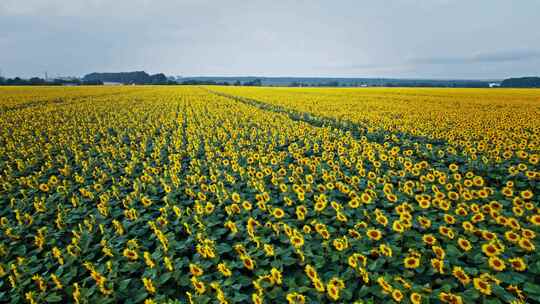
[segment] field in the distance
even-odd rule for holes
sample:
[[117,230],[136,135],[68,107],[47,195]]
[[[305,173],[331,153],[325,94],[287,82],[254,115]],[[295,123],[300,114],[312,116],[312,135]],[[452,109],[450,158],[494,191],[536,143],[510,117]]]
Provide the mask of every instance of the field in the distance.
[[118,87],[6,87],[0,89],[0,302],[123,303],[162,303],[170,300],[182,303],[378,303],[390,301],[406,303],[540,303],[540,154],[540,90],[472,89],[392,89],[376,88],[344,89],[153,86]]

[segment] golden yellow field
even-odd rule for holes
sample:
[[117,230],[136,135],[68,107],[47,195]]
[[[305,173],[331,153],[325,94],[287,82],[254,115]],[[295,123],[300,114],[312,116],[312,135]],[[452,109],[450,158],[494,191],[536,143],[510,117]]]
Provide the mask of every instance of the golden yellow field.
[[480,89],[425,89],[371,88],[339,89],[190,86],[133,86],[125,87],[0,87],[0,302],[123,303],[380,303],[390,301],[405,303],[540,303],[540,90]]

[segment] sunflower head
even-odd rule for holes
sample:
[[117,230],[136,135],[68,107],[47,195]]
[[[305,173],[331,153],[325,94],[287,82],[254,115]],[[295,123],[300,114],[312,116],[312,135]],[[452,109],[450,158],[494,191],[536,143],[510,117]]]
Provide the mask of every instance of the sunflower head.
[[420,261],[417,257],[411,256],[404,258],[404,267],[410,269],[414,269],[420,266]]

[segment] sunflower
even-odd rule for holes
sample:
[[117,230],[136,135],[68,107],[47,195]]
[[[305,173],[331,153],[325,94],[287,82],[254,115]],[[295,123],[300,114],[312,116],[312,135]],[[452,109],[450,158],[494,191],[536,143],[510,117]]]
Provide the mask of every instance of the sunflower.
[[398,221],[394,221],[392,225],[393,232],[394,231],[399,233],[403,233],[404,232],[404,228],[402,224]]
[[[61,282],[58,277],[54,274],[51,274],[51,278],[54,284],[56,289],[62,289],[63,287],[62,283]],[[2,271],[0,268],[0,276],[3,276]]]
[[379,247],[380,252],[384,255],[388,257],[392,257],[392,251],[391,247],[388,246],[384,244],[381,244]]
[[43,183],[39,185],[39,190],[43,191],[41,192],[46,192],[50,191],[50,189],[48,185]]
[[422,239],[425,244],[432,246],[437,242],[437,239],[431,234],[425,234],[427,235],[423,235]]
[[326,290],[324,285],[319,279],[315,279],[314,281],[313,279],[313,284],[316,290],[321,293],[324,293],[325,291]]
[[438,205],[439,208],[445,211],[448,211],[450,209],[451,205],[451,203],[445,200],[443,200],[439,202]]
[[[512,209],[512,211],[515,215],[519,217],[523,216],[524,212],[525,212],[523,208],[519,206],[514,206]],[[512,226],[514,226],[513,224]]]
[[150,268],[154,268],[155,266],[155,264],[153,260],[152,259],[150,252],[145,251],[143,255],[145,262],[146,265]]
[[353,229],[349,229],[348,232],[351,237],[356,239],[360,239],[361,237],[361,235],[357,230]]
[[381,239],[382,238],[382,234],[379,230],[375,229],[368,229],[366,235],[367,233],[368,238],[369,238],[376,241]]
[[440,226],[439,229],[439,233],[449,238],[449,239],[453,239],[454,237],[454,233],[452,229],[445,226]]
[[292,293],[288,293],[286,297],[288,304],[305,304],[305,296],[304,296],[301,294],[294,292]]
[[529,229],[522,229],[522,235],[523,237],[528,239],[530,240],[535,238],[536,236],[535,232]]
[[446,253],[445,253],[444,249],[443,249],[439,246],[433,246],[432,249],[433,253],[437,256],[438,259],[444,259]]
[[530,252],[535,251],[535,247],[533,243],[528,239],[526,238],[521,238],[518,243],[521,248],[525,250]]
[[471,281],[469,276],[468,275],[461,267],[457,266],[455,266],[452,271],[452,275],[456,278],[464,285],[468,285],[470,282]]
[[482,231],[481,232],[482,236],[485,240],[490,241],[495,240],[493,239],[497,238],[497,235],[489,231],[484,230]]
[[458,240],[458,244],[461,249],[465,251],[470,251],[472,248],[472,246],[469,240],[463,238],[459,238]]
[[419,267],[420,263],[420,261],[417,257],[411,256],[404,258],[404,264],[405,268],[411,269],[415,269],[415,268]]
[[422,300],[422,296],[418,293],[414,292],[410,294],[410,300],[412,304],[421,304]]
[[336,286],[335,286],[328,284],[327,288],[327,293],[330,299],[334,301],[337,301],[339,298],[339,288]]
[[264,244],[263,248],[265,252],[265,255],[268,256],[274,256],[274,249],[272,245],[268,244]]
[[491,295],[492,291],[490,283],[485,280],[486,279],[480,278],[474,278],[473,281],[474,288],[480,292],[485,295]]
[[506,232],[505,233],[505,238],[512,243],[514,243],[514,244],[518,242],[520,238],[520,236],[516,233],[512,231],[508,231]]
[[396,289],[395,288],[392,292],[392,298],[397,302],[401,302],[401,301],[403,298],[404,297],[402,292],[400,290]]
[[166,193],[170,193],[172,190],[171,186],[167,185],[165,185],[164,184],[163,189]]
[[[402,215],[400,221],[404,228],[407,229],[411,228],[412,227],[412,223],[411,219],[407,218],[404,213],[404,215]],[[408,213],[407,215],[409,215]]]
[[[355,209],[359,207],[360,203],[360,199],[356,198],[354,198],[350,200],[348,204],[350,208],[351,208]],[[317,211],[320,211],[318,210],[317,209],[317,205],[315,206]]]
[[365,204],[367,204],[371,203],[372,199],[372,197],[366,192],[364,192],[360,197],[362,202]]
[[482,187],[484,184],[484,179],[480,176],[475,176],[474,178],[473,176],[473,181],[474,185],[478,187]]
[[202,294],[205,293],[206,289],[205,284],[197,279],[197,277],[192,277],[191,280],[193,286],[198,294]]
[[389,201],[393,203],[397,202],[398,197],[394,194],[387,194],[386,197],[388,200]]
[[491,256],[493,257],[489,257],[488,261],[489,265],[493,270],[497,271],[501,271],[505,269],[506,267],[504,261],[496,256]]
[[278,269],[274,268],[271,269],[271,274],[274,284],[281,285],[282,283],[282,274]]
[[305,272],[308,277],[313,281],[317,279],[318,277],[318,275],[314,267],[310,265],[306,265],[305,268]]
[[297,248],[300,247],[302,247],[304,244],[304,239],[302,237],[295,235],[293,236],[292,236],[290,240],[293,246]]
[[351,268],[356,269],[357,265],[358,267],[358,262],[355,256],[354,255],[350,255],[352,256],[349,256],[347,262],[348,260],[348,264]]
[[446,214],[444,216],[444,221],[448,224],[453,224],[457,221],[456,220],[453,216]]
[[430,207],[431,203],[429,200],[421,199],[423,200],[418,201],[419,206],[423,209],[428,209]]
[[246,257],[242,259],[243,261],[243,263],[244,267],[250,270],[253,270],[255,266],[255,263],[253,261],[250,257]]
[[502,226],[506,226],[508,223],[508,219],[505,217],[501,215],[497,216],[496,215],[496,219],[495,217],[497,224],[498,224]]
[[334,286],[340,289],[346,288],[345,287],[344,281],[336,277],[334,277],[329,280],[328,285]]
[[143,283],[145,288],[148,293],[153,294],[156,292],[155,286],[154,285],[151,279],[147,278],[142,278]]
[[429,218],[423,217],[418,217],[418,220],[421,226],[425,229],[426,229],[430,227],[431,227],[431,220],[427,219]]
[[280,219],[284,217],[285,213],[281,208],[276,208],[272,210],[272,214],[275,218]]
[[386,226],[388,223],[388,218],[386,216],[382,215],[377,215],[376,217],[376,221],[380,224],[384,226]]
[[232,204],[231,204],[229,208],[230,208],[232,214],[233,213],[240,213],[241,211],[241,209],[239,205],[235,203],[234,203]]
[[241,200],[241,198],[239,194],[235,192],[231,195],[231,200],[236,203],[239,203]]
[[138,259],[138,255],[136,251],[128,248],[126,248],[125,250],[124,248],[123,255],[129,260],[134,261]]
[[511,188],[505,187],[502,190],[502,194],[507,197],[512,197],[513,195],[513,190]]
[[332,243],[336,250],[338,251],[342,251],[346,248],[346,244],[344,243],[342,239],[334,239]]
[[356,253],[354,254],[353,254],[359,263],[364,267],[367,265],[367,257],[361,254]]
[[198,265],[190,263],[189,265],[190,273],[194,276],[200,276],[204,274],[204,273],[203,269],[198,266]]
[[[321,212],[326,208],[327,204],[326,202],[321,201],[317,201],[314,206],[315,211],[320,212]],[[353,208],[352,205],[351,208]]]
[[526,190],[521,192],[520,191],[520,196],[524,199],[528,200],[532,198],[533,196],[533,192],[530,190]]
[[509,259],[510,264],[514,270],[519,271],[521,272],[526,270],[527,266],[527,265],[522,258],[516,257],[518,258],[513,258]]
[[230,221],[228,221],[223,225],[230,230],[232,235],[236,234],[238,231],[238,229],[235,223],[229,220]]
[[377,280],[377,282],[381,288],[382,288],[384,293],[390,293],[393,289],[391,285],[383,278],[385,277],[379,277]]
[[482,245],[482,250],[486,256],[490,257],[498,255],[500,252],[496,246],[492,243],[490,243]]
[[448,191],[448,196],[450,200],[457,201],[459,198],[459,194],[457,192],[451,191],[449,193]]
[[324,239],[329,239],[330,237],[330,236],[329,232],[325,229],[324,230],[320,230],[319,233]]
[[441,274],[444,274],[444,260],[440,259],[434,259],[436,258],[432,259],[431,260],[431,264],[434,270]]
[[171,259],[167,256],[166,255],[163,259],[165,266],[167,270],[172,272],[174,269],[173,263],[172,263]]
[[459,296],[449,293],[442,292],[439,294],[439,298],[443,303],[458,304],[462,304],[463,302],[462,298]]
[[347,222],[348,220],[346,216],[342,213],[338,211],[336,217],[337,220],[341,222]]
[[532,215],[529,220],[532,224],[536,226],[540,226],[540,214],[534,214],[536,215]]
[[232,274],[231,270],[229,269],[225,263],[219,263],[217,267],[219,272],[224,276],[226,277],[230,277]]
[[142,203],[144,207],[148,207],[152,205],[152,200],[148,199],[150,198],[146,197],[147,196],[141,198],[141,203]]
[[[253,210],[252,209],[252,204],[248,201],[243,201],[242,204],[243,209],[247,211]],[[210,213],[212,212],[207,212]]]

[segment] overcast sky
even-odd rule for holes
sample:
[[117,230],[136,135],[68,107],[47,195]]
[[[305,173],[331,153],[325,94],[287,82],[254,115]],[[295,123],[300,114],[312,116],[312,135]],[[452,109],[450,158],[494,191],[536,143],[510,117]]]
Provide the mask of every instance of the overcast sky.
[[200,75],[317,76],[430,78],[497,78],[540,74],[540,0],[509,1],[505,0],[458,0],[333,1],[321,0],[273,1],[141,0],[0,0],[0,66],[3,76],[42,76],[46,70],[50,76],[63,75],[79,76],[96,71],[122,71],[145,70],[151,73],[163,72],[168,75],[196,76]]

